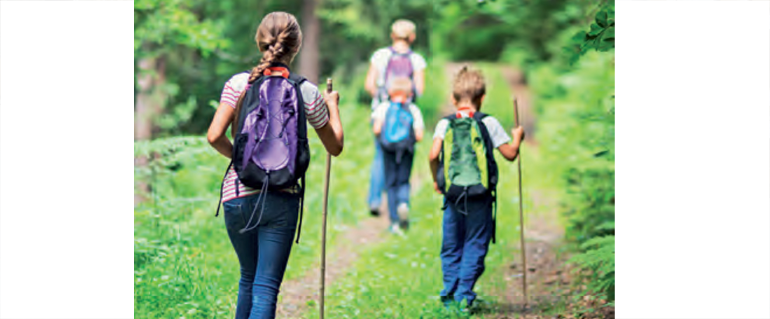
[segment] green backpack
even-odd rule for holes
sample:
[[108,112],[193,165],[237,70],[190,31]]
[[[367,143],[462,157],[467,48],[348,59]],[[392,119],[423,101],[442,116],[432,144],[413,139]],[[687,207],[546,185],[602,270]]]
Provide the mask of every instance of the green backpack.
[[[458,117],[454,114],[444,118],[449,121],[439,156],[439,169],[436,176],[439,189],[445,196],[447,202],[453,202],[460,213],[467,214],[467,208],[463,209],[463,203],[467,204],[467,199],[489,199],[494,205],[494,218],[496,222],[496,186],[498,179],[497,165],[493,155],[494,148],[488,131],[482,119],[489,115],[477,111],[472,117]],[[493,244],[495,241],[495,236],[493,231]]]

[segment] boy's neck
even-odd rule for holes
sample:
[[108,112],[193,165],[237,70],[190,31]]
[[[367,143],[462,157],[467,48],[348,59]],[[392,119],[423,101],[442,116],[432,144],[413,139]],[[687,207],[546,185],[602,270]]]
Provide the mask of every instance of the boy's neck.
[[407,41],[403,40],[395,40],[392,45],[392,47],[396,52],[401,53],[405,53],[409,51],[410,49],[410,45]]
[[477,106],[471,103],[458,103],[456,106],[456,107],[458,111],[471,110],[475,112],[479,111],[478,110]]
[[461,104],[457,104],[456,106],[457,110],[456,114],[458,118],[463,117],[473,117],[474,113],[478,112],[477,107],[470,103],[463,103]]
[[408,101],[408,94],[400,92],[398,92],[390,95],[390,99],[392,102],[399,103],[404,103]]

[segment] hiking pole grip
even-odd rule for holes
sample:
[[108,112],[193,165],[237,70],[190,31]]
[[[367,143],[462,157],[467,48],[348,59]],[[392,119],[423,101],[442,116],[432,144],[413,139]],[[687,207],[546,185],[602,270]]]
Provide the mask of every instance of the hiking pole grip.
[[[524,307],[526,307],[528,298],[527,297],[527,273],[526,254],[524,230],[523,204],[522,185],[521,151],[521,143],[518,150],[518,174],[519,196],[520,231],[521,252],[522,258],[522,273],[523,287]],[[517,100],[514,95],[513,102],[516,127],[520,127],[520,119],[518,109]]]
[[[324,319],[325,307],[325,279],[326,257],[326,234],[328,210],[328,199],[330,179],[331,163],[331,154],[327,152],[325,167],[324,194],[323,203],[322,237],[320,276],[320,289],[319,293],[320,299],[320,318]],[[327,84],[326,93],[332,93],[332,79],[327,77]]]

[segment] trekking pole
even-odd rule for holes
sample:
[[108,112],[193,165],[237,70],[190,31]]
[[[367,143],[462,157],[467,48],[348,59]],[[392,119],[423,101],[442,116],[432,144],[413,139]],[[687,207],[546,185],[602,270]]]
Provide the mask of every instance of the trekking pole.
[[[331,165],[331,154],[327,152],[325,168],[324,193],[323,206],[322,236],[321,260],[320,273],[320,318],[324,319],[325,305],[325,278],[326,256],[326,241],[327,215],[328,199]],[[332,93],[332,79],[327,77],[327,86],[326,93]]]
[[[523,205],[522,186],[521,152],[521,145],[519,145],[518,156],[518,172],[519,194],[519,204],[520,208],[519,212],[520,218],[520,233],[521,251],[523,266],[523,286],[524,306],[526,309],[527,303],[527,282],[526,277],[527,271],[525,242],[524,229]],[[520,121],[516,97],[514,96],[513,102],[514,104],[515,119],[516,127],[520,126]]]

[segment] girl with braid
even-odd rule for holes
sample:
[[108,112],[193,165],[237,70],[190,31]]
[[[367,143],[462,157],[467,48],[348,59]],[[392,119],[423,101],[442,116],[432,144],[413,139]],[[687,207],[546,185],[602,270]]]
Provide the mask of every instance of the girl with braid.
[[[226,229],[239,261],[241,273],[235,319],[252,319],[275,318],[277,297],[289,256],[299,217],[301,194],[302,190],[299,185],[276,191],[252,188],[242,184],[235,170],[231,167],[226,173],[221,191]],[[260,79],[283,76],[291,80],[289,66],[301,47],[302,33],[295,16],[284,12],[273,12],[264,17],[257,31],[255,39],[262,56],[260,63],[250,71],[234,75],[225,84],[219,105],[208,131],[208,141],[219,153],[228,158],[233,158],[233,144],[225,135],[228,126],[232,126],[232,137],[238,132],[238,115],[244,103],[243,98],[250,85]],[[343,146],[343,133],[338,110],[338,93],[334,91],[322,97],[316,85],[307,81],[300,81],[296,94],[301,96],[295,108],[304,109],[304,117],[315,130],[327,151],[335,157],[341,153]],[[307,136],[296,137],[307,140]],[[268,100],[272,98],[268,93]]]

